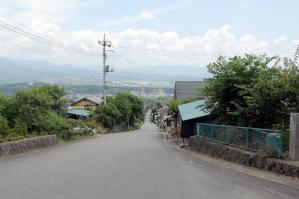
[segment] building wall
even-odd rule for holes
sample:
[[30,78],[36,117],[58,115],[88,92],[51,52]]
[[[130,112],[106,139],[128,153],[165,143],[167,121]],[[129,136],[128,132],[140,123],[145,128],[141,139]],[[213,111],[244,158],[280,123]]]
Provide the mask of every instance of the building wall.
[[180,133],[182,138],[188,138],[194,135],[195,131],[195,124],[197,123],[201,123],[206,121],[207,119],[207,117],[198,117],[200,118],[195,118],[190,120],[182,121],[181,117],[180,120]]
[[198,97],[199,92],[198,89],[203,87],[205,85],[205,81],[177,81],[175,82],[174,97],[176,99],[183,100],[187,99],[194,98]]
[[81,101],[80,101],[72,105],[72,108],[83,109],[89,109],[94,110],[97,106],[96,104],[91,102],[87,100],[83,100]]

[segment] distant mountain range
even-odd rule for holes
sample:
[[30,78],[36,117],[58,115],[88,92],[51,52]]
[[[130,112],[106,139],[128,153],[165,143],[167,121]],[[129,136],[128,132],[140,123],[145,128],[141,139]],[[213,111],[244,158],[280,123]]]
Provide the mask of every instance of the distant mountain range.
[[[88,84],[100,84],[102,76],[101,71],[101,66],[95,65],[58,65],[43,61],[25,60],[17,60],[2,58],[0,58],[0,84],[34,82],[41,82],[61,84],[75,84],[79,85]],[[162,66],[142,66],[130,68],[125,68],[114,66],[115,71],[113,73],[109,73],[109,77],[108,79],[110,84],[127,84],[142,85],[149,86],[153,84],[156,86],[160,84],[166,86],[173,85],[176,80],[201,80],[209,76],[206,67],[192,66],[176,66],[164,65]]]

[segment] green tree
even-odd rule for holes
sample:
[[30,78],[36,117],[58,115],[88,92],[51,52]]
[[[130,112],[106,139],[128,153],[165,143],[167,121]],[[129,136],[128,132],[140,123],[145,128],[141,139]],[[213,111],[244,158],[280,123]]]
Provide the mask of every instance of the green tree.
[[162,107],[162,103],[159,101],[158,101],[154,103],[154,107],[158,109]]
[[[113,104],[116,108],[120,114],[119,119],[120,122],[126,122],[127,124],[128,130],[131,124],[132,124],[134,128],[138,127],[140,124],[144,119],[144,102],[139,98],[129,93],[118,93],[114,96],[110,97],[107,98],[107,105],[109,104]],[[114,125],[116,124],[112,121],[115,116],[110,116],[108,112],[107,113],[103,113],[103,111],[101,111],[102,115],[102,117],[107,118],[107,121],[101,123],[105,123],[110,125],[105,125],[108,126]],[[99,115],[97,112],[94,114]],[[102,107],[101,105],[99,108]]]
[[27,127],[25,123],[18,121],[17,120],[14,126],[11,130],[10,132],[15,135],[22,135],[20,136],[26,137],[28,134]]
[[8,135],[10,130],[8,126],[8,123],[6,119],[0,115],[0,138],[3,137],[4,137]]
[[111,129],[117,124],[119,124],[121,121],[121,114],[118,109],[115,105],[111,103],[107,103],[106,105],[103,104],[96,108],[94,113],[94,117],[97,123],[101,124],[103,127]]
[[63,98],[64,93],[63,89],[56,86],[46,85],[48,86],[35,87],[25,90],[20,90],[16,92],[15,99],[15,105],[17,112],[15,116],[14,120],[18,120],[26,124],[28,132],[37,131],[42,131],[41,125],[45,119],[45,116],[48,116],[50,110],[60,114],[64,111],[66,102]]
[[120,93],[118,94],[112,98],[111,99],[111,103],[113,103],[117,108],[121,114],[121,120],[126,122],[128,127],[129,127],[130,123],[130,116],[132,112],[132,109],[131,104],[126,94],[127,93]]
[[0,115],[7,119],[9,127],[13,127],[15,123],[16,118],[18,114],[18,112],[15,101],[16,101],[14,96],[9,96],[11,97],[0,95]]
[[139,122],[144,120],[144,103],[140,98],[136,96],[131,94],[127,94],[126,98],[127,97],[131,105],[131,109],[130,122],[131,123]]
[[175,121],[174,120],[175,129],[177,126],[177,122],[179,114],[179,110],[178,107],[181,103],[181,101],[176,99],[171,100],[168,104],[168,112],[172,113]]
[[38,118],[39,119],[38,122],[39,131],[42,132],[47,132],[47,134],[57,134],[61,135],[64,134],[69,133],[72,127],[71,123],[67,119],[62,117],[58,115],[58,113],[52,110],[49,110],[43,114],[42,117]]
[[210,96],[206,104],[206,109],[210,109],[217,117],[218,122],[226,123],[236,125],[240,125],[271,128],[278,125],[288,127],[288,119],[290,110],[298,109],[298,76],[298,71],[291,61],[279,62],[280,57],[269,57],[265,55],[260,56],[252,55],[246,55],[242,57],[237,56],[232,58],[226,59],[220,56],[217,61],[208,65],[208,69],[212,76],[208,81],[203,91],[206,96]]
[[55,111],[60,114],[63,113],[64,113],[66,104],[66,99],[62,97],[65,95],[65,92],[63,88],[56,85],[48,85],[46,86],[40,87],[36,90],[38,90],[38,92],[43,92],[50,97],[49,105],[51,109]]
[[86,127],[86,125],[80,124],[83,122],[70,120],[63,117],[66,110],[66,101],[64,98],[64,89],[54,85],[48,85],[44,86],[39,86],[28,89],[22,89],[17,91],[14,96],[6,97],[8,96],[0,96],[0,108],[2,135],[2,140],[11,140],[20,139],[29,136],[52,134],[57,134],[67,139],[71,138],[73,131],[73,127]]

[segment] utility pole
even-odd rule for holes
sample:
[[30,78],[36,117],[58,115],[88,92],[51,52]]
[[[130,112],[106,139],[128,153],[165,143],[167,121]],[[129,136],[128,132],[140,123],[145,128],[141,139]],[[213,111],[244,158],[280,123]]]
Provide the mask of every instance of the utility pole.
[[110,70],[108,65],[106,65],[106,63],[107,55],[106,50],[107,52],[106,47],[110,48],[112,45],[111,41],[106,41],[105,35],[104,33],[103,40],[104,41],[98,41],[99,45],[102,45],[103,49],[103,55],[102,53],[103,59],[103,94],[102,92],[104,104],[106,104],[106,96],[107,92],[106,81],[106,77],[108,72],[113,72],[113,70]]
[[[297,61],[298,62],[298,58],[299,58],[299,45],[297,46],[297,49],[296,49],[295,55],[294,55],[294,59],[293,59],[294,63],[296,66],[299,67],[299,65],[298,65]],[[298,68],[299,69],[299,68]]]

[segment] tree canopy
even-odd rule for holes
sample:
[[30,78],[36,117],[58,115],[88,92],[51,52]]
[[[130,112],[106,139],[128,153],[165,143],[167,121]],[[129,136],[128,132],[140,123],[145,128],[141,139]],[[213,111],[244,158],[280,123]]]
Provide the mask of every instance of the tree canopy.
[[104,104],[98,107],[95,111],[95,118],[96,122],[101,124],[106,128],[113,128],[115,125],[120,123],[121,121],[121,114],[117,107],[113,104],[111,103],[107,103],[105,106]]
[[286,59],[282,62],[279,57],[269,57],[265,55],[258,56],[254,55],[246,55],[243,57],[237,56],[227,59],[220,57],[214,62],[208,65],[208,70],[213,76],[207,80],[207,84],[203,90],[205,96],[209,96],[205,108],[211,110],[216,115],[219,122],[236,125],[273,128],[278,127],[287,128],[289,121],[289,112],[299,110],[299,78],[297,69],[291,60]]
[[44,86],[40,86],[27,89],[18,90],[13,96],[0,96],[0,134],[3,139],[11,140],[14,136],[16,137],[21,136],[26,137],[27,135],[52,134],[61,134],[70,130],[72,124],[67,119],[63,117],[66,107],[66,100],[63,98],[64,94],[64,89],[54,85],[48,85]]
[[138,124],[135,123],[140,123],[144,118],[144,103],[141,99],[136,96],[129,93],[119,93],[114,96],[110,97],[107,98],[107,104],[105,105],[101,104],[95,111],[95,117],[98,123],[102,124],[103,126],[107,128],[111,128],[117,124],[121,123],[122,122],[126,122],[128,127],[132,124],[133,126]]

